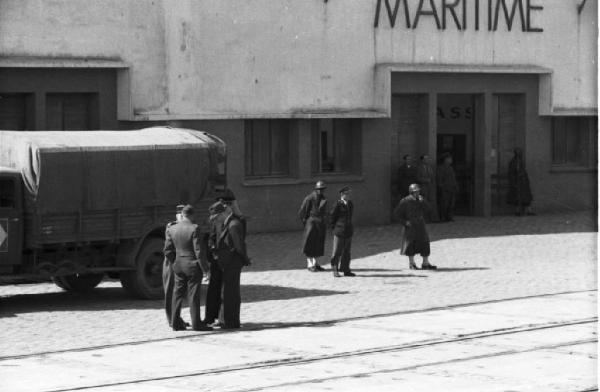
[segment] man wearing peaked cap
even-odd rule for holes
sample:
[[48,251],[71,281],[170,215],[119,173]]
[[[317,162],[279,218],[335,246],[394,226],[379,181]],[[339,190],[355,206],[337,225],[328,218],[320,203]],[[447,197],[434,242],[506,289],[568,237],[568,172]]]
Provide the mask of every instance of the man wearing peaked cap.
[[[165,295],[164,303],[167,320],[170,327],[172,327],[172,303],[174,283],[174,277],[172,263],[165,257],[164,259],[162,272],[163,284]],[[185,205],[176,205],[176,220],[167,223],[165,231],[165,239],[166,237],[166,230],[176,224],[181,220],[181,212],[184,206]],[[180,318],[175,322],[178,327],[185,327],[188,325]]]
[[186,293],[190,310],[192,329],[198,331],[213,330],[201,322],[200,311],[200,300],[202,276],[209,273],[209,268],[206,256],[206,252],[201,243],[201,234],[198,226],[192,222],[194,211],[192,205],[187,205],[182,208],[180,221],[176,224],[167,228],[164,250],[165,256],[172,265],[175,278],[171,317],[173,330],[184,330],[185,326],[178,325],[177,320],[179,319],[184,297]]
[[330,215],[330,223],[333,234],[333,248],[331,260],[331,264],[334,278],[340,276],[338,270],[343,272],[344,276],[356,276],[350,269],[351,251],[351,245],[353,233],[352,214],[353,216],[353,204],[350,198],[350,187],[344,185],[339,191],[340,199],[336,201],[333,209]]
[[325,270],[317,263],[316,258],[324,255],[324,249],[326,230],[327,200],[324,194],[327,185],[322,181],[317,181],[314,188],[314,191],[305,197],[298,212],[298,216],[304,226],[303,243],[303,252],[307,258],[307,266],[309,271],[314,272]]

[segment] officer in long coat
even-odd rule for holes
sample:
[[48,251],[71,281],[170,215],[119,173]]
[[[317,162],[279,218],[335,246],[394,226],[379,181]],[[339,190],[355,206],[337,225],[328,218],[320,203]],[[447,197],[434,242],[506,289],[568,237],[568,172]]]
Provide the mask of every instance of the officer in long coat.
[[437,167],[436,180],[438,192],[438,211],[441,222],[449,222],[453,221],[455,202],[458,189],[458,184],[454,170],[452,166],[452,158],[450,154],[444,154],[442,164]]
[[[172,304],[174,284],[173,264],[165,256],[164,260],[162,274],[163,282],[163,286],[165,294],[164,304],[166,316],[170,327],[172,327]],[[169,222],[166,226],[167,229],[176,224],[181,220],[181,211],[185,205],[177,205],[176,210],[176,220]],[[180,327],[190,326],[183,319],[179,318],[176,324]],[[165,240],[166,238],[166,229],[165,231]]]
[[515,206],[516,208],[515,215],[520,216],[525,214],[530,215],[536,215],[531,210],[530,206],[533,200],[532,193],[530,187],[529,180],[522,154],[522,150],[519,148],[514,148],[514,156],[509,163],[508,170],[508,179],[509,187],[507,195],[507,203]]
[[197,225],[191,221],[195,209],[190,205],[186,205],[181,212],[182,219],[178,223],[167,228],[164,253],[169,262],[173,264],[174,280],[174,289],[171,320],[173,330],[184,330],[186,326],[178,325],[184,296],[187,291],[187,297],[190,310],[192,329],[200,331],[213,329],[201,322],[200,311],[200,300],[202,276],[209,273],[209,268],[205,253],[201,243],[201,234]]
[[217,202],[210,207],[215,214],[211,219],[211,232],[216,241],[212,249],[213,254],[222,275],[221,284],[221,308],[219,314],[219,324],[222,329],[235,329],[240,328],[240,313],[241,303],[240,282],[242,267],[251,264],[246,251],[244,224],[226,202]]
[[420,189],[418,184],[411,184],[409,187],[409,195],[402,199],[393,212],[401,225],[401,233],[400,250],[401,254],[409,257],[409,269],[418,269],[414,259],[415,254],[419,254],[423,257],[422,269],[436,269],[437,267],[429,263],[428,258],[430,254],[430,243],[428,233],[426,228],[425,219],[429,209],[427,201],[420,195]]
[[330,224],[333,232],[333,248],[331,262],[332,269],[334,277],[340,277],[339,271],[343,272],[344,276],[356,276],[350,269],[351,253],[351,247],[353,232],[353,225],[352,221],[353,209],[353,204],[350,198],[350,188],[346,186],[339,189],[340,198],[335,204],[331,212]]
[[315,186],[314,191],[305,197],[298,212],[298,216],[304,226],[303,243],[303,252],[307,258],[307,266],[309,271],[313,272],[325,270],[318,264],[316,258],[324,255],[324,249],[326,232],[327,204],[327,200],[324,194],[327,185],[322,181],[318,181]]
[[[213,256],[213,252],[208,252],[208,258],[210,266],[210,279],[208,285],[206,302],[204,323],[209,324],[214,324],[219,318],[219,313],[221,309],[221,292],[223,280],[223,273],[218,263]],[[234,194],[230,189],[226,189],[214,199],[218,201],[222,204],[216,203],[209,208],[209,214],[212,227],[212,221],[217,218],[221,214],[215,208],[219,210],[228,205],[233,213],[235,214],[236,218],[240,220],[243,226],[244,238],[246,234],[246,218],[242,213],[238,205]],[[207,239],[209,248],[214,248],[217,242],[216,233],[212,230]]]

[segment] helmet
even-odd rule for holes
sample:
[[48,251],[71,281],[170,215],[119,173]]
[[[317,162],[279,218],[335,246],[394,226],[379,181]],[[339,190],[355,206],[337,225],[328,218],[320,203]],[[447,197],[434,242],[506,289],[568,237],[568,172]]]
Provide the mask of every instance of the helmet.
[[324,181],[320,181],[319,179],[315,185],[315,189],[325,189],[326,187],[326,185]]
[[413,183],[413,184],[410,185],[408,189],[409,193],[415,192],[416,191],[420,191],[420,188],[418,184]]

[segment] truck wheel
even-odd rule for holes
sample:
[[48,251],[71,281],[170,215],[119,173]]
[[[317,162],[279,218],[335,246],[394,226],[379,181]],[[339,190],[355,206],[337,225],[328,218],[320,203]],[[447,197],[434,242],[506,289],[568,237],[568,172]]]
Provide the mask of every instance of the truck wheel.
[[136,297],[144,299],[160,299],[164,297],[164,293],[162,279],[162,267],[164,258],[163,253],[164,240],[160,238],[149,238],[143,244],[136,258],[136,269],[132,271],[128,271],[121,273],[121,283],[124,288]]
[[63,290],[68,291],[72,291],[79,292],[92,290],[94,288],[103,280],[104,274],[102,273],[92,273],[88,274],[78,274],[56,277],[53,278],[54,283]]

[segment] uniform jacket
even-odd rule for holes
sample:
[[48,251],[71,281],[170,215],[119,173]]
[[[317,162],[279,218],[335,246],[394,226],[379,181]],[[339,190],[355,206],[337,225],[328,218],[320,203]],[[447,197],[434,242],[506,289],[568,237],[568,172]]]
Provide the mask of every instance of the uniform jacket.
[[417,166],[411,165],[410,167],[405,164],[400,166],[398,173],[398,179],[399,193],[402,197],[408,195],[408,189],[410,185],[417,182]]
[[205,274],[209,271],[209,268],[204,249],[201,242],[201,235],[199,231],[198,225],[194,224],[188,219],[185,218],[174,225],[167,227],[166,232],[166,237],[164,249],[165,256],[169,262],[182,261],[197,262]]
[[451,166],[447,166],[443,164],[437,167],[437,173],[437,179],[436,177],[437,186],[441,191],[454,192],[458,191],[458,185],[455,174],[454,170]]
[[353,208],[353,203],[349,199],[345,204],[342,200],[338,200],[335,204],[333,209],[331,212],[331,226],[333,233],[335,236],[347,238],[353,236],[353,226],[352,222]]
[[302,223],[306,225],[306,221],[310,218],[321,219],[321,220],[325,219],[327,211],[327,200],[324,195],[320,195],[315,191],[305,197],[298,212],[298,216]]
[[[212,228],[217,248],[226,250],[243,259],[245,265],[248,261],[247,250],[245,240],[246,235],[245,230],[245,223],[236,214],[231,213],[228,215],[222,214],[212,221]],[[223,235],[224,230],[228,231]]]

